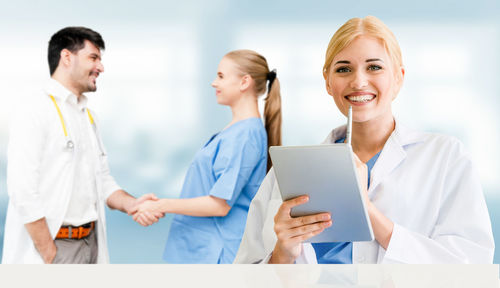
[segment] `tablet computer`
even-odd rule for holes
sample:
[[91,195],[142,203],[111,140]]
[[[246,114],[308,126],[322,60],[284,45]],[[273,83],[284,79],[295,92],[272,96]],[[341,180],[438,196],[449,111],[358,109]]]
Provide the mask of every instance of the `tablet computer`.
[[358,181],[354,157],[351,146],[343,143],[335,144],[307,146],[272,146],[269,150],[281,196],[284,201],[306,194],[309,196],[309,201],[305,204],[294,207],[291,212],[292,217],[308,215],[324,212],[331,212],[332,225],[321,233],[305,241],[314,243],[323,242],[337,242],[370,241],[374,239],[372,228]]

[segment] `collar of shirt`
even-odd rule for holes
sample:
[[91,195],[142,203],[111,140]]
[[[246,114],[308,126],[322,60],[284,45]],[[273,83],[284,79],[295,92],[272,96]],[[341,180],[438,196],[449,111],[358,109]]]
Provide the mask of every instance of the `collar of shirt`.
[[[393,139],[401,148],[408,145],[418,143],[424,141],[424,133],[407,127],[402,124],[396,117],[394,117],[395,123],[395,128],[388,140]],[[338,140],[346,137],[346,125],[343,125],[334,129],[333,129],[327,137],[321,144],[333,144]]]
[[76,107],[80,111],[87,109],[88,97],[82,94],[79,98],[69,90],[65,87],[58,81],[52,78],[50,78],[46,86],[45,91],[48,95],[53,95],[55,98],[60,99],[61,102],[67,102]]

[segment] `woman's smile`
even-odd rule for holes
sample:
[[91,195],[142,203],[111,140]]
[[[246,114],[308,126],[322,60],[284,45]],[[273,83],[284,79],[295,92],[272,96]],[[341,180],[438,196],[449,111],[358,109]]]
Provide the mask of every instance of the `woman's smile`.
[[374,100],[377,97],[375,93],[362,91],[358,91],[360,92],[354,92],[349,94],[343,97],[346,99],[353,105],[363,105]]

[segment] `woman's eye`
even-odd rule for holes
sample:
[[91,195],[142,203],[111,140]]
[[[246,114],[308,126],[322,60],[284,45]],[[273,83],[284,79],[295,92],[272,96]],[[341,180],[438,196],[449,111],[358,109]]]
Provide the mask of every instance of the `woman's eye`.
[[370,65],[368,68],[368,70],[375,71],[382,70],[382,67],[378,65]]
[[347,67],[340,67],[335,70],[337,74],[338,73],[343,73],[350,72],[350,69]]

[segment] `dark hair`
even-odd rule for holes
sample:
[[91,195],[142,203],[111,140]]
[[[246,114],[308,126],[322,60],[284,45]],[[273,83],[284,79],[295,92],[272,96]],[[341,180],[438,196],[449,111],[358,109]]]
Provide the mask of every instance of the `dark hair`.
[[101,50],[105,50],[105,45],[103,40],[100,34],[88,28],[84,27],[67,27],[60,30],[52,36],[49,42],[48,51],[48,59],[50,74],[52,76],[59,64],[60,58],[60,53],[63,49],[67,49],[73,53],[75,53],[84,47],[84,41],[88,40]]

